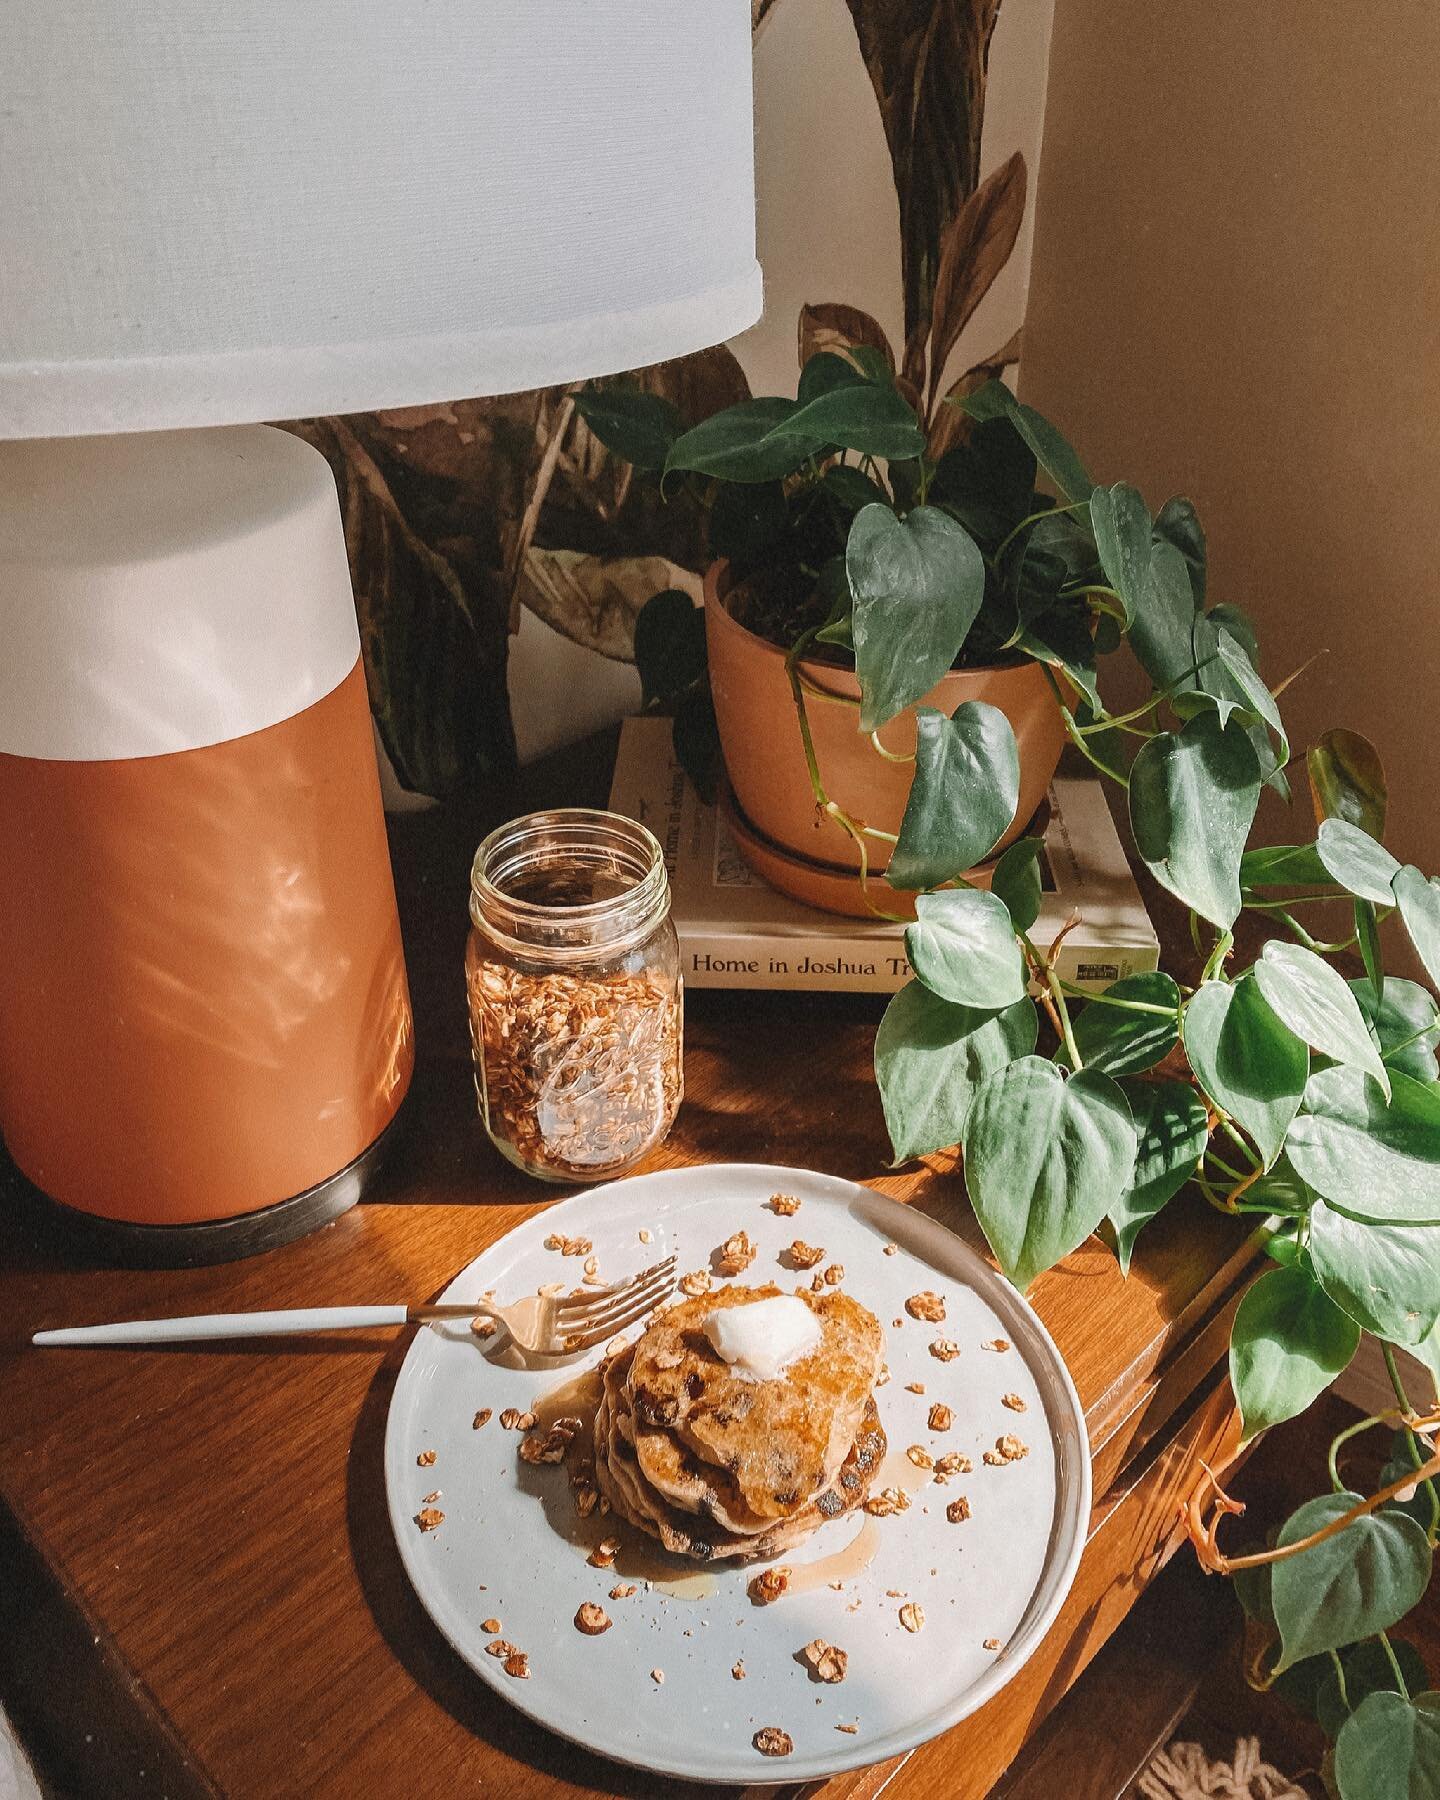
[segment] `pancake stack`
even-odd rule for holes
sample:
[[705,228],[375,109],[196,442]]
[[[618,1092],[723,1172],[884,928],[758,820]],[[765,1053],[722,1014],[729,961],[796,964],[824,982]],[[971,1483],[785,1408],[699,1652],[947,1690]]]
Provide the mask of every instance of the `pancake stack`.
[[873,1396],[884,1344],[879,1323],[868,1310],[840,1290],[799,1294],[820,1320],[821,1340],[773,1380],[747,1380],[717,1355],[702,1327],[715,1310],[779,1296],[778,1286],[729,1287],[680,1302],[654,1320],[638,1342],[607,1363],[595,1423],[596,1480],[615,1514],[661,1542],[670,1552],[699,1561],[769,1558],[793,1549],[823,1523],[862,1506],[886,1454],[886,1443]]

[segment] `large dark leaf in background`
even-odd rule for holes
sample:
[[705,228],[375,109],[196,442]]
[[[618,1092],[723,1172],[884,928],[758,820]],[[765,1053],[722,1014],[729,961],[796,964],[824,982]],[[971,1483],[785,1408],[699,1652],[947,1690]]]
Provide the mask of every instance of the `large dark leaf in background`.
[[289,427],[325,454],[337,480],[359,619],[371,704],[385,748],[404,787],[442,797],[465,789],[514,767],[515,752],[506,687],[506,613],[498,568],[478,554],[454,555],[455,546],[423,534],[427,484],[411,480],[390,439],[393,430],[370,415],[301,422]]
[[906,338],[930,320],[944,231],[978,184],[981,134],[989,48],[1001,0],[847,0],[865,64],[875,90],[891,156],[900,213]]

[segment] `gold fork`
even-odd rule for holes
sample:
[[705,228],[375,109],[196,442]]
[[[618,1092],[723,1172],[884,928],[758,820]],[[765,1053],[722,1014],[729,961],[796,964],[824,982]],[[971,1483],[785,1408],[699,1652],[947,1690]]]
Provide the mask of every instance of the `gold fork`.
[[578,1354],[610,1338],[651,1310],[669,1295],[676,1283],[677,1255],[673,1255],[615,1286],[567,1294],[536,1294],[504,1306],[485,1301],[466,1304],[442,1303],[408,1308],[408,1319],[427,1323],[445,1319],[491,1319],[504,1328],[518,1347],[529,1354],[551,1356]]
[[272,1336],[462,1319],[493,1319],[526,1354],[554,1357],[573,1356],[603,1342],[657,1306],[675,1287],[677,1258],[673,1255],[624,1282],[605,1288],[560,1295],[533,1295],[502,1307],[487,1301],[402,1305],[316,1308],[222,1314],[124,1322],[41,1331],[31,1338],[35,1345],[78,1346],[157,1343]]

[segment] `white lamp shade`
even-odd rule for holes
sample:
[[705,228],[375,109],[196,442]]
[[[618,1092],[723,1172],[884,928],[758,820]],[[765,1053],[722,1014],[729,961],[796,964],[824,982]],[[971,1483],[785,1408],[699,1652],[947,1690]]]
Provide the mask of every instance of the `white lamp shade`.
[[0,71],[0,439],[116,432],[370,410],[522,389],[650,364],[724,339],[755,320],[762,300],[754,247],[750,11],[744,0],[139,0],[42,0],[8,9]]

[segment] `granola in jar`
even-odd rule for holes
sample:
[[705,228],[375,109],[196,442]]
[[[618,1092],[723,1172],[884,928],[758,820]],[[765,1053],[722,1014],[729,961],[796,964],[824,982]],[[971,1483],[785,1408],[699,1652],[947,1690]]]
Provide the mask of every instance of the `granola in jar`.
[[474,861],[466,967],[477,1096],[487,1132],[503,1154],[532,1175],[563,1182],[606,1180],[629,1169],[665,1138],[682,1096],[682,983],[663,854],[649,831],[615,814],[575,809],[529,815],[498,830],[481,844]]

